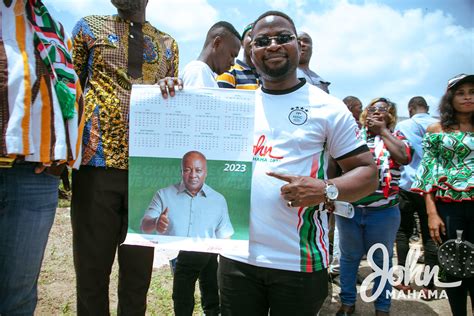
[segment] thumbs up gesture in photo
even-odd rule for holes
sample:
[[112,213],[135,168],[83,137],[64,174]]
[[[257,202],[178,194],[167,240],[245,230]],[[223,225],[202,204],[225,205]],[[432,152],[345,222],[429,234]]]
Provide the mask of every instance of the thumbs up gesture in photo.
[[155,227],[157,232],[162,234],[166,232],[168,228],[169,223],[168,214],[168,207],[166,207],[164,211],[161,214],[156,221]]

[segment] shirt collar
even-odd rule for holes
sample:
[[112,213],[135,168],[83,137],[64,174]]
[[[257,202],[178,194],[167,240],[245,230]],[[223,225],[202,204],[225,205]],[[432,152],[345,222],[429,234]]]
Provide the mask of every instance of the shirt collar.
[[[201,189],[197,194],[196,196],[200,196],[207,197],[209,187],[204,183]],[[185,193],[191,196],[193,195],[187,190],[183,181],[181,181],[178,188],[178,193]]]
[[240,65],[244,70],[251,70],[253,69],[244,62],[238,59],[236,59],[236,64]]
[[420,117],[431,116],[427,113],[416,113],[418,114],[414,114],[411,118]]
[[148,21],[145,20],[144,22],[132,22],[129,20],[124,19],[117,14],[113,14],[112,17],[116,21],[122,22],[128,24],[132,23],[137,25],[141,25],[148,24]]

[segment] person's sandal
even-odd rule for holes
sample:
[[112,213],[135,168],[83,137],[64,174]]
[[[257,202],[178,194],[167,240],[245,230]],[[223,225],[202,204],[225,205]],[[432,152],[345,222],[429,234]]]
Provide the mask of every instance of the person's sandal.
[[413,292],[413,288],[409,285],[400,284],[393,287],[399,291],[402,291],[403,293],[408,294],[412,292]]
[[336,316],[348,316],[354,314],[355,310],[355,305],[350,306],[342,304],[338,311],[337,310]]
[[434,295],[432,295],[432,290],[428,288],[424,287],[421,290],[422,294],[420,296],[421,299],[425,301],[430,301],[434,299]]

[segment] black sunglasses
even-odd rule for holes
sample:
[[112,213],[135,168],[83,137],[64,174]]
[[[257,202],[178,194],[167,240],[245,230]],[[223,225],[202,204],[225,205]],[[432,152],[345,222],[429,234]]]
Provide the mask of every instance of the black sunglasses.
[[279,45],[287,44],[288,43],[295,39],[297,37],[293,34],[280,34],[276,36],[263,36],[255,38],[252,42],[252,45],[256,47],[267,47],[271,45],[273,40]]

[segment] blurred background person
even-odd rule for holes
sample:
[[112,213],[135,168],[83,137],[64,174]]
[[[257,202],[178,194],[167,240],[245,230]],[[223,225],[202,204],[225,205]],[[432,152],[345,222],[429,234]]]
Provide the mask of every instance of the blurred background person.
[[343,100],[350,112],[351,112],[359,127],[361,127],[360,118],[360,117],[362,110],[362,104],[360,100],[357,97],[353,96],[348,96],[343,99]]
[[200,54],[197,59],[190,62],[185,66],[181,76],[185,87],[219,87],[217,81],[217,76],[222,74],[233,66],[236,58],[239,53],[241,45],[240,43],[241,39],[240,35],[231,23],[224,21],[219,21],[212,26],[208,31],[205,42]]
[[[177,316],[184,315],[192,315],[194,308],[194,285],[198,276],[201,293],[201,304],[205,315],[219,315],[220,311],[218,282],[216,278],[218,265],[217,254],[213,253],[186,251],[180,251],[177,258],[170,261],[172,268],[175,272],[173,282],[173,293],[174,311]],[[183,82],[185,87],[197,87],[218,88],[217,75],[221,74],[233,66],[240,49],[240,35],[231,23],[224,21],[219,21],[209,29],[199,57],[186,65],[182,73]]]
[[[332,258],[331,262],[329,266],[329,272],[332,281],[339,274],[340,264],[339,232],[335,223],[335,214],[331,214],[329,224],[330,222],[330,230],[329,237],[331,242],[332,239]],[[356,97],[352,96],[348,96],[343,99],[344,103],[352,114],[357,123],[359,128],[361,127],[359,119],[362,109],[362,104],[360,100]],[[334,176],[338,176],[341,175],[342,171],[332,158],[329,165],[331,170],[336,170],[330,172],[335,172]],[[358,278],[358,283],[360,283],[359,280]]]
[[[354,203],[356,213],[352,219],[337,216],[336,223],[339,231],[341,256],[340,260],[341,306],[336,315],[349,315],[354,313],[357,293],[356,284],[358,268],[362,258],[374,244],[379,243],[383,244],[389,253],[389,269],[392,265],[394,243],[400,220],[400,214],[398,206],[398,184],[400,177],[400,165],[408,164],[411,159],[411,149],[401,134],[392,132],[398,119],[395,104],[385,98],[377,98],[372,100],[362,113],[360,120],[362,126],[361,133],[372,153],[378,168],[379,186],[375,192]],[[388,315],[390,310],[391,298],[385,295],[386,291],[391,291],[390,283],[386,282],[381,295],[377,297],[374,303],[377,315]],[[382,250],[374,252],[374,262],[378,267],[382,268],[384,264]],[[373,294],[379,285],[381,278],[377,277],[374,281]]]
[[313,44],[312,39],[308,33],[302,32],[298,32],[298,40],[301,45],[300,57],[299,64],[297,70],[297,78],[305,78],[307,82],[318,87],[324,91],[330,93],[328,87],[331,83],[327,81],[322,78],[312,70],[310,69],[309,64],[312,56],[313,50]]
[[[457,239],[456,230],[463,230],[463,239],[474,244],[474,121],[474,75],[461,74],[448,81],[447,90],[441,99],[439,107],[440,121],[429,126],[423,142],[423,156],[420,166],[417,171],[415,181],[412,186],[412,190],[423,193],[428,217],[428,225],[431,238],[438,244],[450,239]],[[471,303],[471,308],[474,308],[474,278],[463,278],[460,286],[446,289],[452,313],[456,316],[467,314],[467,296],[469,292]],[[446,282],[452,282],[459,281],[459,279],[446,274]]]
[[242,34],[241,43],[243,50],[242,54],[243,54],[242,60],[236,59],[235,64],[227,71],[217,77],[217,82],[220,88],[229,88],[253,90],[257,89],[259,85],[258,75],[252,62],[250,57],[251,45],[251,39],[249,35],[253,26],[253,22],[245,27]]
[[[400,189],[399,193],[401,220],[400,227],[397,233],[396,245],[398,265],[405,266],[407,255],[410,248],[409,244],[415,225],[415,213],[419,217],[424,254],[424,262],[431,268],[437,264],[437,249],[436,245],[430,237],[429,233],[426,209],[423,197],[419,194],[410,191],[415,175],[417,169],[423,155],[422,142],[427,126],[437,121],[437,120],[428,114],[429,107],[425,99],[420,96],[415,96],[408,101],[408,109],[410,118],[401,122],[396,125],[395,130],[401,132],[413,148],[413,155],[410,163],[401,167],[401,178],[399,184]],[[430,289],[434,288],[434,280],[430,280],[430,284],[423,288],[424,294],[423,299],[430,299]],[[394,287],[407,293],[413,290],[409,284],[402,283]]]

